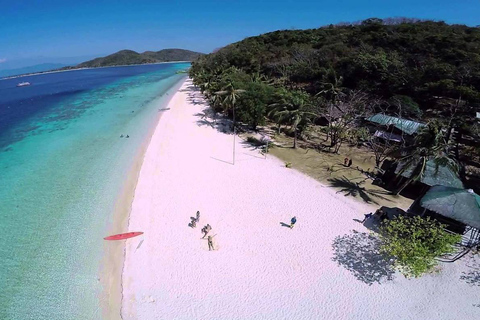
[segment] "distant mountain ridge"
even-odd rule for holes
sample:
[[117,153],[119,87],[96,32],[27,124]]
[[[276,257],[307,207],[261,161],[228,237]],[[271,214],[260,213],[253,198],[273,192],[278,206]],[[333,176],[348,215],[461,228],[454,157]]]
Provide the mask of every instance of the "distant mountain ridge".
[[98,58],[81,63],[73,68],[89,68],[110,66],[123,65],[144,64],[162,62],[185,61],[192,61],[205,54],[183,49],[164,49],[159,51],[148,51],[141,53],[136,52],[132,50],[123,50],[107,56]]

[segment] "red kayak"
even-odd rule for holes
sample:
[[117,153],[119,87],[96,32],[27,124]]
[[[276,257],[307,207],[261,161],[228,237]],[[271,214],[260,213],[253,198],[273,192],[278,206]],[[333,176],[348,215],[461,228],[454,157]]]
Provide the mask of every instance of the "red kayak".
[[120,234],[112,235],[104,238],[104,240],[121,240],[130,238],[138,236],[143,234],[143,232],[127,232],[129,233],[124,233]]

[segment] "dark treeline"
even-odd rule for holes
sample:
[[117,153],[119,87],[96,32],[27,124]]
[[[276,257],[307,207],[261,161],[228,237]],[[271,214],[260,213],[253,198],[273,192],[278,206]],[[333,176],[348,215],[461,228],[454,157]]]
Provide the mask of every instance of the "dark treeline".
[[[206,95],[215,109],[230,114],[234,103],[238,119],[255,127],[264,123],[266,117],[280,124],[290,125],[294,129],[295,135],[320,116],[332,120],[338,128],[330,126],[329,135],[332,147],[337,144],[346,131],[351,131],[358,118],[377,112],[427,123],[435,119],[435,126],[439,126],[447,144],[455,144],[449,150],[460,161],[468,161],[478,156],[478,123],[475,112],[480,111],[480,28],[403,18],[379,19],[374,18],[359,22],[326,26],[318,29],[277,31],[250,38],[227,46],[213,53],[199,58],[193,63],[189,74]],[[225,100],[227,87],[238,91],[233,104]],[[465,155],[469,155],[468,159],[461,159]]]

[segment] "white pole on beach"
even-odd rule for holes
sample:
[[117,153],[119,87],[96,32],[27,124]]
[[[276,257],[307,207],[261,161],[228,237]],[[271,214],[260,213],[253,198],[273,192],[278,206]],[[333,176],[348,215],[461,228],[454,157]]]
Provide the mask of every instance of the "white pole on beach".
[[235,107],[233,103],[233,166],[235,163],[235,138],[236,134],[235,123]]

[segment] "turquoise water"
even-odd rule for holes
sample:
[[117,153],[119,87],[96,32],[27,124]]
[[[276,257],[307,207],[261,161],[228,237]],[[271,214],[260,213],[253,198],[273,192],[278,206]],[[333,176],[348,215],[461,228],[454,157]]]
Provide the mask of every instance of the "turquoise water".
[[[103,256],[103,238],[112,222],[115,202],[121,191],[125,177],[145,140],[158,119],[158,103],[169,98],[184,76],[174,72],[187,68],[189,64],[167,64],[153,67],[130,67],[127,72],[116,68],[98,70],[65,72],[43,79],[39,76],[31,77],[32,87],[39,83],[29,94],[33,96],[23,100],[17,96],[21,89],[0,82],[0,92],[14,91],[13,97],[0,96],[0,244],[0,319],[99,319],[99,298],[102,288],[98,280],[100,264]],[[78,89],[81,80],[88,84]],[[54,93],[42,96],[41,91]],[[130,137],[120,138],[122,134]]]

